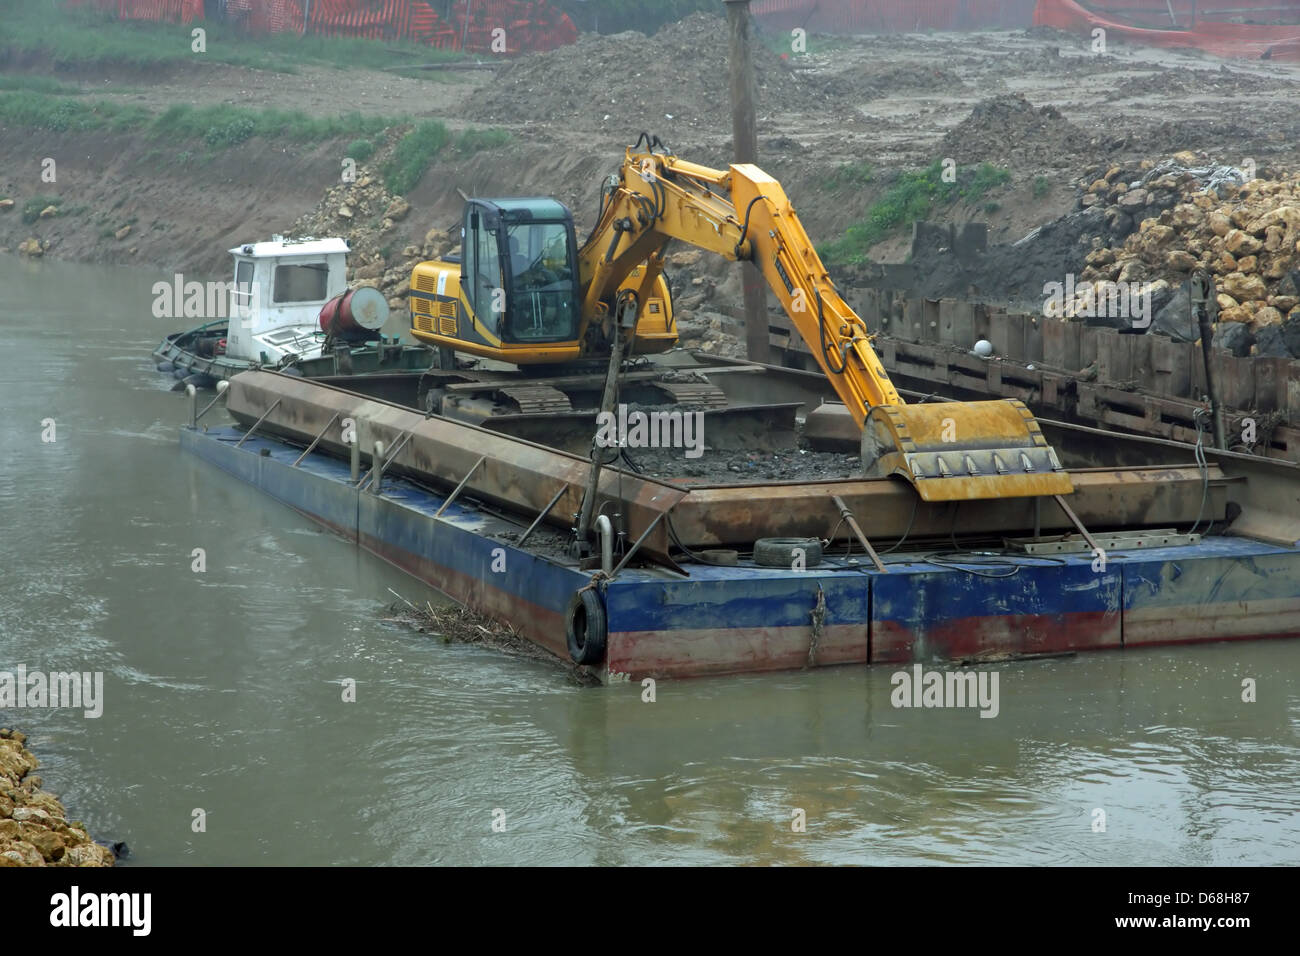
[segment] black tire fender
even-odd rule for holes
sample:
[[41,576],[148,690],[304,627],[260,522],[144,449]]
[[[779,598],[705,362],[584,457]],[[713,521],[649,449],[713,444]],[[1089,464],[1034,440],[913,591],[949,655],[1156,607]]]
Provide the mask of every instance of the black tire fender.
[[575,593],[569,604],[566,616],[566,636],[569,653],[574,662],[581,665],[598,665],[604,660],[607,640],[607,617],[603,601],[595,588],[584,588]]
[[793,568],[796,549],[802,549],[805,567],[814,567],[820,564],[822,559],[822,548],[820,540],[816,538],[765,538],[755,541],[753,552],[755,564],[765,567]]

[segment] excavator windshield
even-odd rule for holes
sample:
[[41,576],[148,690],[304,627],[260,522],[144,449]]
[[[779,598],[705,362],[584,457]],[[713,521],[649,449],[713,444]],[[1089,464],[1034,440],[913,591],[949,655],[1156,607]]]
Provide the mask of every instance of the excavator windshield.
[[570,246],[571,226],[566,222],[531,222],[506,224],[506,245],[510,287],[508,299],[509,305],[505,335],[511,341],[545,341],[568,340],[576,337],[578,316]]

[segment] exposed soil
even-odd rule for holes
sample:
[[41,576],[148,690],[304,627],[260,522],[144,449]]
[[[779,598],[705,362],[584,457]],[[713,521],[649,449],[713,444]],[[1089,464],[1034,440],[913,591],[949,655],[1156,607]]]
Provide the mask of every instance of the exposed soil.
[[[815,242],[829,241],[866,216],[895,172],[951,157],[962,166],[985,161],[1007,167],[1013,179],[977,201],[936,209],[932,219],[988,221],[992,249],[973,280],[935,254],[931,287],[1011,300],[1078,266],[1097,225],[1076,210],[1080,178],[1090,165],[1161,160],[1179,149],[1197,149],[1234,164],[1247,158],[1282,169],[1300,164],[1300,67],[1276,62],[1223,61],[1197,54],[1129,47],[1094,56],[1085,41],[1054,30],[820,39],[811,54],[773,52],[789,38],[771,37],[755,47],[761,165],[782,182]],[[125,69],[58,75],[88,91],[159,110],[174,103],[266,106],[323,116],[348,111],[435,116],[451,124],[503,125],[514,137],[508,146],[466,157],[444,152],[409,196],[411,211],[373,243],[387,273],[404,266],[403,248],[427,246],[431,228],[456,233],[464,194],[552,195],[573,207],[581,239],[592,222],[599,183],[642,129],[660,135],[683,157],[724,167],[730,155],[730,117],[725,65],[726,27],[721,17],[696,15],[649,38],[637,33],[586,37],[572,47],[520,59],[498,70],[452,74],[435,82],[376,71],[310,68],[286,75],[215,64],[149,75]],[[226,273],[227,247],[289,230],[316,209],[315,225],[347,236],[378,225],[334,220],[323,195],[338,184],[344,142],[305,146],[252,140],[238,148],[215,151],[138,136],[0,130],[0,153],[11,159],[0,172],[0,195],[14,198],[17,208],[0,214],[0,250],[36,237],[47,255],[211,275]],[[673,263],[670,276],[689,343],[724,353],[735,349],[735,326],[724,313],[740,303],[736,268],[721,261],[698,257]],[[21,204],[39,193],[63,196],[60,215],[24,225]],[[876,261],[901,261],[911,252],[906,229],[871,251]],[[850,186],[832,175],[847,164],[872,170],[868,181]],[[0,65],[7,72],[49,73],[48,64],[28,60]],[[58,183],[39,182],[40,159],[58,159]],[[854,272],[838,268],[836,280],[851,286]],[[1047,222],[1028,244],[1013,244]]]

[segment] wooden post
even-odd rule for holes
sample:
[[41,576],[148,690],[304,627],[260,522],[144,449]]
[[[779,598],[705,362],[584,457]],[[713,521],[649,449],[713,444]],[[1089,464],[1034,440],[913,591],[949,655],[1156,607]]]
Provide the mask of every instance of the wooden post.
[[[735,163],[757,163],[754,75],[750,47],[750,0],[725,0],[729,27],[729,68],[733,131],[733,159]],[[768,329],[766,284],[758,267],[751,262],[741,263],[747,356],[751,361],[770,362],[770,343]]]

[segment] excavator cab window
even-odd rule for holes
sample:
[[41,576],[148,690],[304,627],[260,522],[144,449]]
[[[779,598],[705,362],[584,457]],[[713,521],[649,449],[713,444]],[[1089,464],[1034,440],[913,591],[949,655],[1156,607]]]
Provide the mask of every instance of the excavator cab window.
[[568,222],[523,221],[505,224],[505,262],[510,279],[508,320],[501,337],[514,342],[565,341],[577,336],[577,304],[572,262],[571,227]]
[[469,224],[467,242],[463,247],[466,254],[466,265],[472,277],[469,289],[475,318],[494,335],[500,335],[500,319],[506,307],[501,255],[498,239],[499,223],[495,223],[483,212],[474,209],[468,214]]

